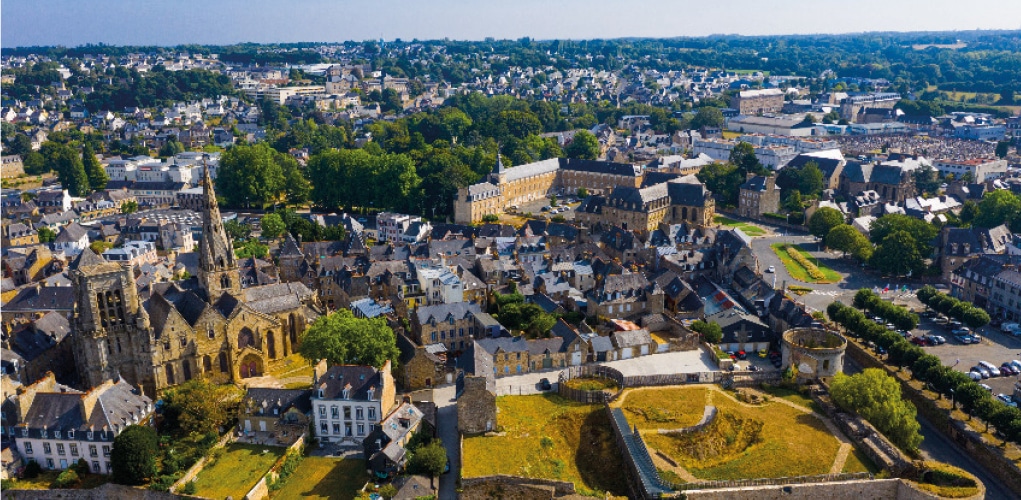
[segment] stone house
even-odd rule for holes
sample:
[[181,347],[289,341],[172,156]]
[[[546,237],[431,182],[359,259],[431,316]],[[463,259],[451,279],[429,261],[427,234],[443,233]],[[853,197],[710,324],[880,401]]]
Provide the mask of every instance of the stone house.
[[395,384],[391,371],[391,364],[388,360],[382,369],[366,366],[344,365],[331,367],[313,380],[313,390],[311,398],[315,433],[320,440],[332,443],[353,442],[358,445],[367,437],[373,426],[384,418],[395,404],[396,390]]
[[268,433],[280,446],[289,446],[308,430],[312,408],[310,398],[312,391],[307,389],[249,388],[239,408],[238,420],[240,429],[247,436],[258,436],[264,439]]
[[379,423],[374,425],[373,429],[363,442],[364,455],[367,459],[367,467],[376,478],[380,479],[392,477],[402,470],[408,458],[406,446],[414,434],[419,431],[422,426],[426,424],[423,412],[410,402],[403,402],[385,419]]
[[749,173],[746,182],[741,185],[739,198],[738,211],[741,216],[752,218],[759,218],[765,213],[778,213],[780,200],[780,187],[776,185],[776,176],[766,176],[756,175]]
[[471,303],[457,302],[453,303],[419,307],[411,317],[412,337],[419,345],[441,343],[450,351],[463,351],[470,344],[478,326],[474,315],[481,312],[480,305]]
[[587,302],[587,309],[586,314],[611,318],[637,316],[662,312],[664,301],[663,292],[655,282],[649,282],[642,273],[628,273],[626,274],[611,274],[598,278],[596,287],[591,290],[586,294]]
[[419,345],[402,333],[397,333],[397,346],[400,352],[399,363],[399,368],[395,374],[395,379],[404,391],[412,391],[452,382],[454,370],[446,364],[446,348],[441,344]]
[[495,389],[495,380],[491,376],[484,376],[465,374],[458,385],[460,390],[457,395],[457,420],[459,433],[463,435],[470,435],[493,431],[498,428],[498,418]]

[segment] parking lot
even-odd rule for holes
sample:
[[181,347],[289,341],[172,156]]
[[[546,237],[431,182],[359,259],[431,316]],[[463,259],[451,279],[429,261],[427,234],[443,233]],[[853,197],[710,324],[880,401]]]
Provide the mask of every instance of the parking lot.
[[[561,215],[567,220],[573,220],[574,216],[574,211],[580,203],[576,196],[558,196],[558,206],[553,208],[557,209],[559,213],[554,214],[549,211],[543,212],[541,208],[550,206],[550,200],[547,198],[536,200],[522,204],[514,212],[523,214],[532,212],[533,216],[551,218],[556,215]],[[568,204],[568,199],[572,199],[575,201]]]
[[[966,373],[980,361],[986,361],[998,367],[1007,360],[1021,359],[1021,338],[1002,333],[997,328],[990,326],[984,327],[977,332],[983,339],[981,343],[964,345],[951,335],[949,329],[926,318],[921,318],[918,328],[911,333],[916,334],[931,334],[940,335],[946,338],[946,344],[935,346],[924,346],[924,350],[939,357],[943,363]],[[1015,383],[1019,380],[1018,375],[985,379],[981,382],[992,387],[994,394],[1004,393],[1009,395],[1013,393]]]

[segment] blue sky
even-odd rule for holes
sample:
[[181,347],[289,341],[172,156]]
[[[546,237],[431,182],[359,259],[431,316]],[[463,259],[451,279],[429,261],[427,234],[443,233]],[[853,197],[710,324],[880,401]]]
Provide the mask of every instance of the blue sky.
[[984,29],[1021,29],[1021,0],[859,0],[849,1],[819,0],[655,0],[633,1],[593,0],[360,0],[4,0],[0,6],[0,45],[7,47],[34,45],[79,45],[89,43],[127,45],[226,44],[244,42],[321,42],[374,39],[467,39],[532,37],[538,39],[698,36],[723,33],[742,35]]

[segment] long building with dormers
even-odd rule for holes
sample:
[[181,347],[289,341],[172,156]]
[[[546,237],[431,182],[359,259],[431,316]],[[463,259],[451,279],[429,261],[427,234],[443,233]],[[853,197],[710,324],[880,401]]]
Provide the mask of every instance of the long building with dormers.
[[553,158],[509,168],[505,167],[499,154],[493,172],[482,182],[459,189],[454,203],[455,223],[468,224],[481,221],[486,215],[500,214],[510,207],[545,198],[560,190],[571,193],[583,188],[595,193],[608,192],[620,186],[636,188],[642,184],[643,172],[641,167],[629,164],[602,161],[561,158]]
[[238,262],[224,230],[210,176],[207,170],[203,178],[203,230],[199,243],[199,275],[184,281],[159,284],[153,287],[147,301],[141,298],[136,287],[132,265],[123,266],[103,259],[87,248],[71,264],[69,272],[75,299],[74,317],[72,321],[75,361],[83,387],[95,387],[107,380],[122,378],[151,396],[163,389],[201,376],[218,383],[237,382],[246,378],[262,376],[271,360],[288,355],[297,349],[300,336],[307,324],[320,313],[315,294],[300,282],[282,283],[243,288]]

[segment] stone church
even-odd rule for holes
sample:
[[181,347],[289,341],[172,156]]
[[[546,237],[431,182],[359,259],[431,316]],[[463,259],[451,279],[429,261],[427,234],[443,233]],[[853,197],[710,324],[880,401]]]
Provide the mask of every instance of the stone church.
[[244,379],[263,375],[270,361],[294,353],[305,326],[321,313],[315,294],[302,283],[282,283],[242,288],[238,264],[230,241],[225,234],[211,179],[207,170],[203,178],[203,228],[199,246],[200,255],[198,276],[179,282],[155,284],[147,301],[139,297],[132,268],[106,261],[87,248],[68,269],[75,296],[75,311],[73,320],[75,361],[82,385],[91,388],[119,375],[154,398],[161,390],[200,376],[218,383],[239,382]]

